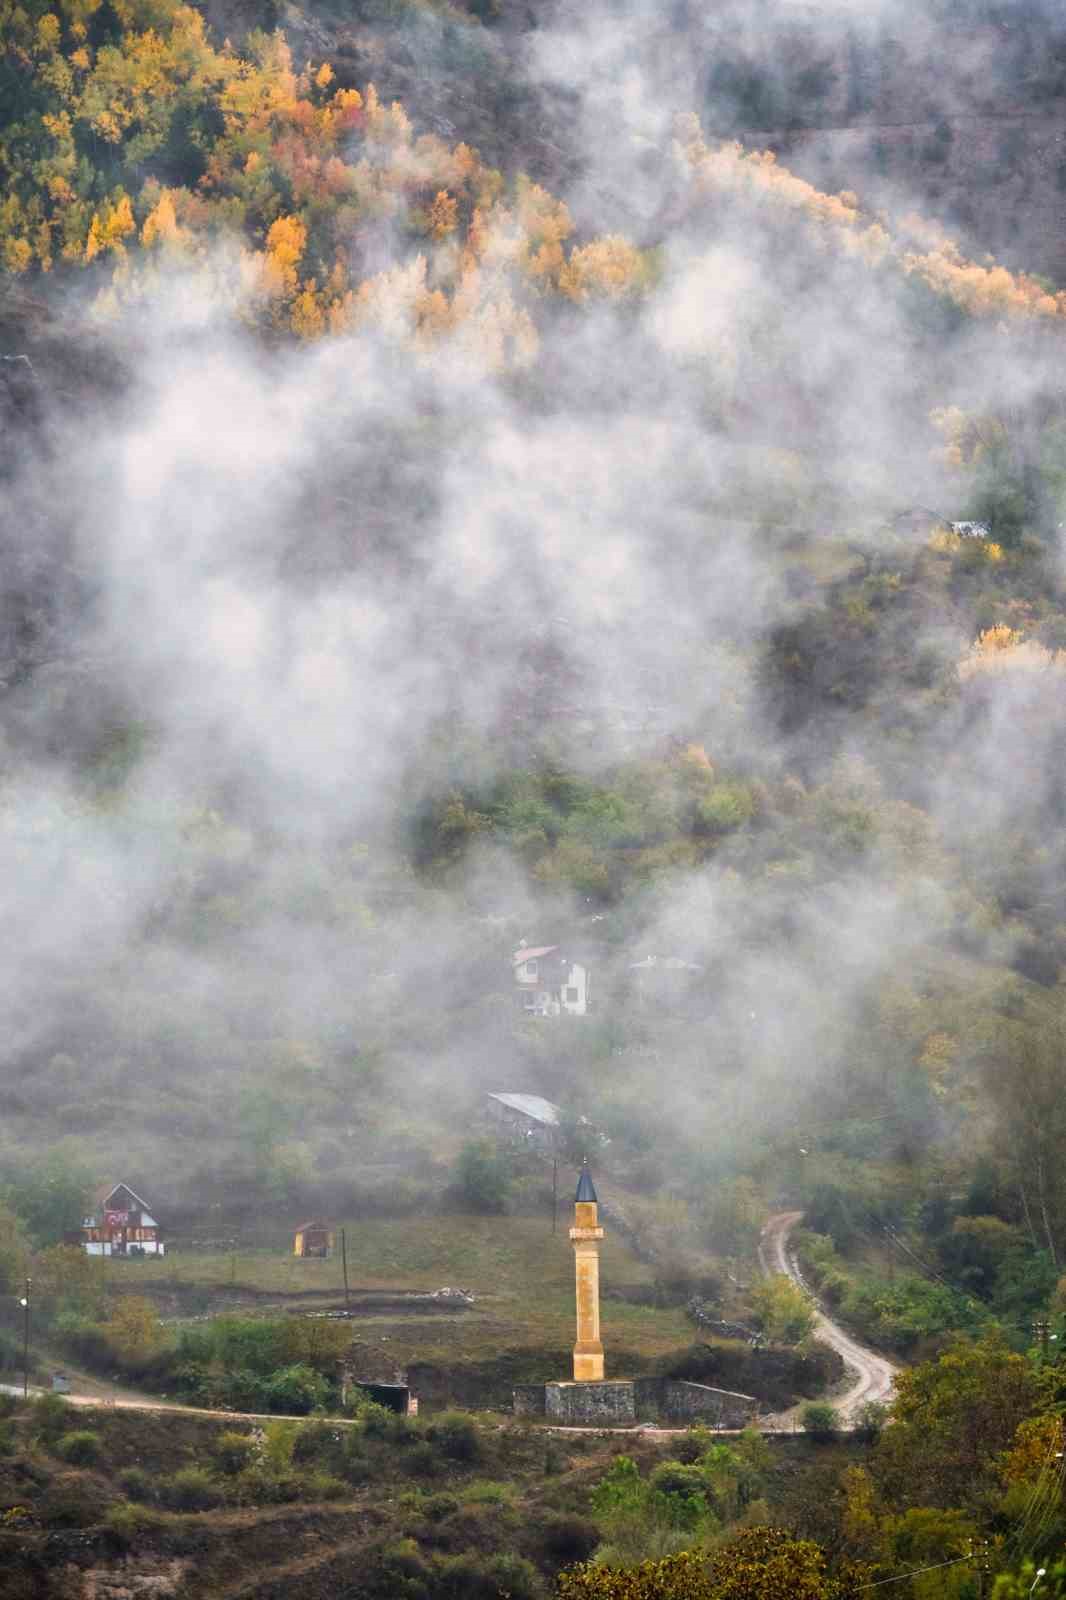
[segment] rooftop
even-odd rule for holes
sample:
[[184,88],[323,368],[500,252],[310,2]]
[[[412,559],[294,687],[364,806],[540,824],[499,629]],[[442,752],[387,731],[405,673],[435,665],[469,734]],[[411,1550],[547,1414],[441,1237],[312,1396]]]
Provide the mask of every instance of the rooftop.
[[490,1093],[488,1098],[548,1126],[558,1126],[562,1109],[540,1096],[520,1093]]
[[512,964],[516,966],[521,964],[530,959],[536,959],[558,950],[557,944],[546,947],[521,947],[515,951],[512,957]]

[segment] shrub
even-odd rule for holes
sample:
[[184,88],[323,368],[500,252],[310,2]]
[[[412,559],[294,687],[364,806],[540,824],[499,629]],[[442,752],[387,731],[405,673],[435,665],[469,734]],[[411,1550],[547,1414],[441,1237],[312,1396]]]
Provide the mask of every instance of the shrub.
[[318,1406],[324,1405],[329,1393],[329,1383],[310,1367],[301,1362],[278,1370],[269,1380],[267,1386],[268,1401],[270,1409],[277,1412],[304,1415],[308,1414]]
[[352,1429],[344,1440],[340,1471],[348,1483],[356,1484],[366,1482],[371,1474],[371,1469],[362,1438]]
[[233,1430],[222,1432],[215,1443],[214,1455],[220,1469],[227,1474],[236,1475],[249,1465],[256,1452],[256,1443],[251,1435]]
[[472,1463],[482,1459],[482,1446],[475,1422],[469,1415],[459,1411],[444,1412],[427,1431],[427,1436],[435,1442],[443,1455],[456,1462]]
[[355,1430],[343,1430],[335,1424],[323,1421],[303,1425],[297,1433],[294,1441],[292,1459],[299,1464],[317,1463],[328,1467],[336,1471],[344,1460],[346,1436]]
[[51,1528],[80,1528],[92,1526],[101,1520],[106,1508],[106,1498],[100,1489],[89,1479],[82,1477],[65,1477],[50,1486],[37,1503],[37,1514],[42,1525]]
[[0,1457],[11,1454],[15,1447],[17,1435],[12,1421],[0,1421]]
[[684,1464],[690,1465],[699,1462],[713,1441],[712,1436],[707,1428],[696,1424],[680,1439],[675,1442],[676,1459]]
[[486,1558],[468,1552],[452,1557],[446,1557],[438,1561],[433,1594],[441,1600],[538,1600],[544,1591],[534,1569],[524,1558],[512,1555],[499,1555]]
[[405,1454],[402,1462],[404,1470],[415,1476],[434,1476],[440,1469],[440,1463],[437,1453],[428,1441],[422,1441],[413,1445]]
[[46,1445],[54,1445],[66,1430],[72,1407],[58,1394],[45,1394],[35,1401],[33,1407],[33,1433]]
[[881,1402],[868,1401],[860,1409],[854,1421],[853,1432],[860,1441],[873,1444],[879,1439],[888,1419],[889,1407]]
[[510,1172],[489,1141],[470,1141],[462,1147],[458,1160],[456,1174],[456,1186],[461,1201],[473,1211],[485,1214],[498,1214],[506,1211],[510,1190]]
[[376,1561],[369,1565],[362,1578],[363,1591],[370,1600],[396,1600],[399,1596],[407,1600],[427,1600],[430,1594],[431,1572],[413,1539],[403,1539],[380,1553]]
[[101,1440],[97,1433],[87,1430],[81,1430],[64,1435],[55,1446],[55,1453],[71,1464],[81,1466],[90,1466],[99,1461],[101,1453]]
[[123,1501],[109,1506],[104,1523],[123,1547],[128,1547],[136,1541],[137,1537],[161,1526],[162,1520],[157,1512],[149,1510],[143,1505]]
[[459,1508],[459,1501],[456,1496],[443,1492],[420,1497],[418,1509],[425,1518],[432,1522],[439,1522],[454,1514]]
[[304,1482],[298,1474],[291,1470],[277,1470],[262,1462],[257,1462],[244,1470],[234,1481],[234,1492],[240,1503],[260,1505],[292,1503],[300,1498],[304,1488]]
[[367,1400],[359,1405],[358,1412],[365,1435],[370,1438],[384,1439],[388,1436],[395,1414],[385,1407],[375,1402]]
[[3,1391],[0,1395],[0,1419],[11,1418],[19,1408],[19,1400],[16,1395]]
[[152,1501],[156,1498],[156,1489],[155,1482],[145,1470],[137,1466],[130,1466],[119,1473],[117,1479],[118,1485],[129,1501],[144,1503]]
[[218,1484],[205,1469],[195,1466],[189,1466],[178,1471],[161,1484],[161,1496],[165,1504],[173,1509],[183,1511],[204,1511],[216,1507],[222,1502],[223,1494]]
[[542,1566],[558,1570],[571,1565],[589,1560],[600,1541],[600,1531],[595,1523],[574,1514],[560,1514],[543,1517],[535,1534],[534,1554]]
[[301,1498],[312,1501],[334,1501],[347,1497],[350,1492],[348,1484],[334,1475],[324,1472],[315,1472],[304,1476],[301,1486]]
[[831,1404],[824,1402],[812,1402],[805,1406],[801,1414],[802,1425],[807,1433],[817,1442],[828,1442],[834,1439],[839,1431],[840,1421],[838,1413]]
[[503,1482],[482,1479],[472,1481],[461,1490],[462,1503],[476,1505],[480,1504],[485,1505],[510,1506],[514,1498],[514,1493],[511,1485]]

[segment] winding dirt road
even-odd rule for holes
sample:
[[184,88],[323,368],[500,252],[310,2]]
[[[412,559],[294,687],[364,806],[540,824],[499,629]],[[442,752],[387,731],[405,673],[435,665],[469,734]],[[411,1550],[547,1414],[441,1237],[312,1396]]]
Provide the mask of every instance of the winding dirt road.
[[[845,1362],[851,1382],[848,1387],[833,1403],[845,1423],[851,1424],[862,1405],[871,1401],[885,1402],[890,1399],[897,1368],[886,1359],[858,1343],[818,1309],[814,1335],[839,1352]],[[759,1258],[764,1272],[785,1274],[814,1298],[788,1248],[789,1235],[802,1218],[803,1212],[793,1211],[773,1215],[763,1228],[759,1246]]]

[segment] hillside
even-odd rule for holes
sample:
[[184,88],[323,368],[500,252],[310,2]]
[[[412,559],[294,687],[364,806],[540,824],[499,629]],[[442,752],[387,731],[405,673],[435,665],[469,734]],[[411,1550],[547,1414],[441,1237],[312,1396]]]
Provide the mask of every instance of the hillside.
[[[1066,1594],[1061,1424],[1066,1300],[1066,698],[1066,262],[1062,215],[1066,24],[1043,0],[689,5],[340,0],[0,0],[0,1374],[55,1370],[242,1414],[237,1426],[5,1402],[0,1431],[0,1579],[56,1600],[85,1600],[123,1574],[143,1593],[427,1600],[844,1600],[884,1581],[912,1600]],[[724,1385],[774,1407],[814,1399],[800,1446],[688,1435],[621,1456],[503,1417],[514,1383],[565,1375],[574,1313],[566,1203],[586,1158],[605,1204],[604,1319],[616,1368]],[[758,1266],[766,1218],[794,1213],[801,1275],[846,1329],[899,1367],[892,1428],[876,1406],[836,1443],[839,1359],[809,1342],[815,1317],[803,1287]],[[83,1220],[118,1181],[145,1195],[168,1248],[163,1260],[86,1254]],[[300,1217],[342,1228],[356,1302],[346,1321],[336,1263],[291,1254]],[[426,1415],[397,1419],[345,1391],[343,1361],[369,1380],[411,1376]],[[506,1093],[548,1098],[559,1111],[503,1118]],[[444,1407],[493,1407],[480,1425]]]

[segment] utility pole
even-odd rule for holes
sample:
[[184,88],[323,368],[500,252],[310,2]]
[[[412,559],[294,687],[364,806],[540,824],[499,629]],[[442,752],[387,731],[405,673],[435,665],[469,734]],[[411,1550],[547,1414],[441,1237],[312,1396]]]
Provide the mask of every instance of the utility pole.
[[23,1395],[26,1399],[28,1395],[30,1325],[30,1301],[31,1279],[28,1275],[25,1281],[25,1292],[20,1301],[24,1311],[24,1372]]
[[991,1572],[991,1547],[988,1539],[983,1538],[974,1542],[971,1546],[970,1557],[974,1563],[977,1580],[979,1600],[984,1600],[986,1576]]
[[341,1233],[342,1261],[344,1285],[345,1303],[346,1312],[350,1310],[349,1286],[346,1249],[346,1232],[342,1226]]

